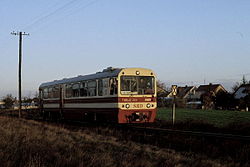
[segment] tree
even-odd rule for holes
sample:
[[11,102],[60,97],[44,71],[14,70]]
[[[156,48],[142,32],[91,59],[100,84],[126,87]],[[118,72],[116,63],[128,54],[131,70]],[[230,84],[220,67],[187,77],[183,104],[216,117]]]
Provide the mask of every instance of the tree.
[[22,102],[25,103],[31,103],[33,99],[29,97],[23,97],[23,98]]
[[7,94],[3,99],[3,101],[5,104],[4,105],[6,109],[11,109],[12,108],[15,101],[15,100],[11,94]]
[[216,95],[215,102],[215,107],[218,109],[231,109],[235,106],[236,102],[234,98],[233,94],[228,93],[224,92],[220,92],[220,93]]
[[236,82],[234,86],[232,87],[232,91],[235,92],[241,85],[250,84],[250,79],[248,82],[246,79],[244,74],[241,81],[242,82]]
[[34,94],[34,98],[39,98],[39,93],[36,91]]
[[233,93],[234,92],[239,88],[241,84],[238,82],[237,81],[233,87],[232,88]]
[[242,84],[247,84],[247,79],[246,81],[245,75],[243,75],[242,82]]
[[163,82],[159,80],[157,82],[157,105],[160,107],[166,106],[166,101],[165,96],[166,98],[169,92],[167,89],[166,84]]
[[166,84],[163,82],[159,80],[157,82],[157,97],[166,97],[168,92],[167,89]]

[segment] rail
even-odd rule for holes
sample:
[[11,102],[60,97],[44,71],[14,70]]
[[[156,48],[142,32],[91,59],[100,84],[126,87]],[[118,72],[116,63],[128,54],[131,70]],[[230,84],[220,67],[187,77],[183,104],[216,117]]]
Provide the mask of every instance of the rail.
[[187,131],[171,129],[159,128],[140,127],[134,126],[130,126],[130,128],[131,128],[142,131],[150,132],[154,133],[169,134],[174,134],[190,136],[205,137],[209,137],[221,139],[239,140],[242,141],[250,141],[250,136],[237,135],[233,134],[221,133],[205,132],[193,131]]

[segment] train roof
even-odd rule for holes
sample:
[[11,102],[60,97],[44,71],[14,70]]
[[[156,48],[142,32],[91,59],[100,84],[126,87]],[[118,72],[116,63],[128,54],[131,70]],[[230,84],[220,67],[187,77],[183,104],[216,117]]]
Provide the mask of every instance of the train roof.
[[66,83],[70,83],[82,81],[95,79],[102,78],[113,77],[118,76],[118,75],[123,68],[114,68],[110,67],[106,69],[105,68],[102,72],[98,72],[94,74],[86,75],[82,76],[82,75],[76,77],[70,78],[65,78],[61,80],[57,80],[50,82],[42,83],[40,86],[40,88],[49,86],[62,84]]

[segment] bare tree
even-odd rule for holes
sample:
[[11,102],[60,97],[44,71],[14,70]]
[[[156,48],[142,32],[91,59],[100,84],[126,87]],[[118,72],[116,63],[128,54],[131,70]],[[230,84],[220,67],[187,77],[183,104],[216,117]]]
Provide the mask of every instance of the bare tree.
[[165,83],[159,80],[157,82],[157,96],[160,97],[166,97],[167,93],[168,93],[167,88]]
[[236,82],[232,88],[233,93],[234,92],[239,88],[241,84],[238,82]]
[[236,82],[232,88],[232,91],[235,92],[241,85],[250,84],[250,79],[248,82],[247,79],[246,80],[245,75],[243,75],[242,80],[240,82]]
[[240,83],[245,84],[247,84],[247,79],[246,81],[245,75],[243,75],[242,82]]
[[39,93],[36,91],[34,94],[34,98],[39,98]]

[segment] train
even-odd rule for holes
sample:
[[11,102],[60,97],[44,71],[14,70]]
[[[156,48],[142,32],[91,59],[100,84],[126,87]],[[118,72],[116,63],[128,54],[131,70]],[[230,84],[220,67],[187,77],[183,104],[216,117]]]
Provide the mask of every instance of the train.
[[43,83],[39,86],[40,108],[43,115],[44,119],[58,119],[81,120],[107,122],[112,122],[121,124],[130,123],[150,123],[154,122],[156,116],[157,106],[156,98],[157,94],[156,87],[156,75],[152,70],[144,68],[115,68],[109,67],[97,73],[86,75],[81,75],[71,78],[66,78],[49,82]]

